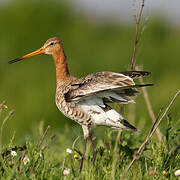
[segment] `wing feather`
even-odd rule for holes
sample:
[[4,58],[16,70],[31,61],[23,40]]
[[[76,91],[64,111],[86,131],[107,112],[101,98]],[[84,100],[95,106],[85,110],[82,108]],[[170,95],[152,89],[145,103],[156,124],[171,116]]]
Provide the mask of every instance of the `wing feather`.
[[[135,84],[132,78],[121,73],[105,72],[99,72],[97,73],[91,74],[83,78],[78,79],[74,80],[71,84],[72,88],[65,94],[65,97],[66,101],[78,101],[93,96],[98,96],[102,98],[105,98],[110,99],[110,97],[114,98],[118,101],[122,100],[122,98],[125,102],[130,100],[127,96],[133,96],[137,92],[134,88],[138,87],[147,86],[150,84],[144,85],[135,85]],[[118,98],[116,97],[119,96]]]
[[143,76],[147,76],[151,75],[151,72],[143,71],[128,71],[124,72],[120,72],[123,74],[132,78],[133,79]]

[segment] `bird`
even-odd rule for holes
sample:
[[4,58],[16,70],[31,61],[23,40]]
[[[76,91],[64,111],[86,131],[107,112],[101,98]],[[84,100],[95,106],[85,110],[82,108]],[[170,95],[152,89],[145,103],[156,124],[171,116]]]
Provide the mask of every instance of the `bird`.
[[84,137],[84,146],[80,164],[79,171],[82,171],[83,163],[85,158],[87,141],[89,139],[91,142],[93,153],[93,164],[94,164],[96,157],[97,152],[91,136],[91,129],[96,126],[106,126],[118,130],[123,129],[127,130],[138,131],[137,128],[130,124],[122,115],[112,108],[110,104],[116,102],[122,104],[134,103],[133,97],[138,94],[137,88],[148,86],[152,86],[154,84],[135,84],[134,79],[141,76],[147,76],[151,74],[150,72],[142,71],[128,71],[119,73],[107,71],[101,72],[97,72],[93,73],[81,78],[77,78],[71,75],[69,71],[67,61],[67,57],[65,54],[63,44],[61,40],[56,37],[54,37],[47,40],[43,46],[37,50],[33,52],[12,60],[7,63],[11,64],[36,55],[43,54],[47,54],[52,56],[55,64],[56,72],[56,105],[61,112],[67,117],[75,121],[82,126]]

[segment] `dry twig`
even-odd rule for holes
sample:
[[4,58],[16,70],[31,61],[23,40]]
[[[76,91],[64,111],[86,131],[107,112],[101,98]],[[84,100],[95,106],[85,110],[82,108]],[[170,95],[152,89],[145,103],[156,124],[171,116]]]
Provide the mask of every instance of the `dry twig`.
[[[138,150],[137,154],[135,155],[133,159],[130,163],[126,170],[124,172],[122,176],[128,172],[128,171],[134,163],[136,159],[137,160],[138,160],[144,149],[148,142],[151,138],[161,122],[163,120],[170,108],[173,104],[176,99],[180,93],[180,89],[175,95],[173,99],[172,99],[170,103],[161,117],[159,121],[158,122],[158,118],[157,116],[156,120],[153,125],[146,139],[142,144]],[[157,115],[159,116],[162,110],[162,109],[161,107],[160,113]]]
[[[152,109],[152,107],[149,97],[148,93],[145,87],[143,88],[142,89],[142,93],[143,91],[144,98],[147,108],[149,115],[152,120],[153,124],[154,122],[155,124],[156,118]],[[160,128],[157,128],[156,133],[157,136],[160,142],[162,139],[162,135],[159,129]],[[139,77],[139,82],[142,84],[144,84],[143,79],[142,77]],[[136,70],[140,71],[138,70],[140,70],[136,65]]]
[[[135,11],[135,13],[134,17],[136,24],[136,31],[135,36],[133,49],[132,53],[131,62],[131,70],[133,70],[135,65],[135,59],[136,49],[138,42],[139,38],[138,40],[139,30],[139,26],[141,19],[143,11],[144,5],[144,0],[142,0],[141,5],[141,7],[137,18],[136,13]],[[121,105],[120,114],[123,114],[124,110],[124,105]],[[135,8],[135,4],[133,1],[133,5]],[[136,11],[136,8],[134,10]]]
[[41,146],[44,140],[47,135],[49,128],[50,130],[50,126],[49,124],[45,131],[40,140],[40,144]]
[[139,27],[139,26],[141,19],[143,11],[144,5],[144,0],[142,0],[141,5],[141,6],[138,17],[137,19],[135,15],[136,25],[136,32],[134,41],[134,45],[131,59],[131,70],[133,70],[135,65],[135,59],[136,49],[138,42]]

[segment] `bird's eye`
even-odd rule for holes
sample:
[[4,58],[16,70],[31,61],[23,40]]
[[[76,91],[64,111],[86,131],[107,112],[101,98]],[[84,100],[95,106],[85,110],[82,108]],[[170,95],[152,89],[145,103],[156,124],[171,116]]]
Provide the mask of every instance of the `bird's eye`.
[[54,42],[51,42],[50,44],[51,46],[54,45]]

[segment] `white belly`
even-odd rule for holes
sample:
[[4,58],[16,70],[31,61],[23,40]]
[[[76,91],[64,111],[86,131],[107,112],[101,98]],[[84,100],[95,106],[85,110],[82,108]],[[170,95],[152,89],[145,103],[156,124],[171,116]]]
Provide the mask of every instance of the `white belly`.
[[120,114],[113,109],[107,110],[109,111],[104,111],[105,105],[103,102],[103,100],[99,98],[92,98],[94,99],[89,99],[78,103],[80,108],[87,113],[91,115],[92,119],[94,125],[101,125],[108,126],[116,128],[121,128],[121,123],[119,122],[123,119],[124,119]]

